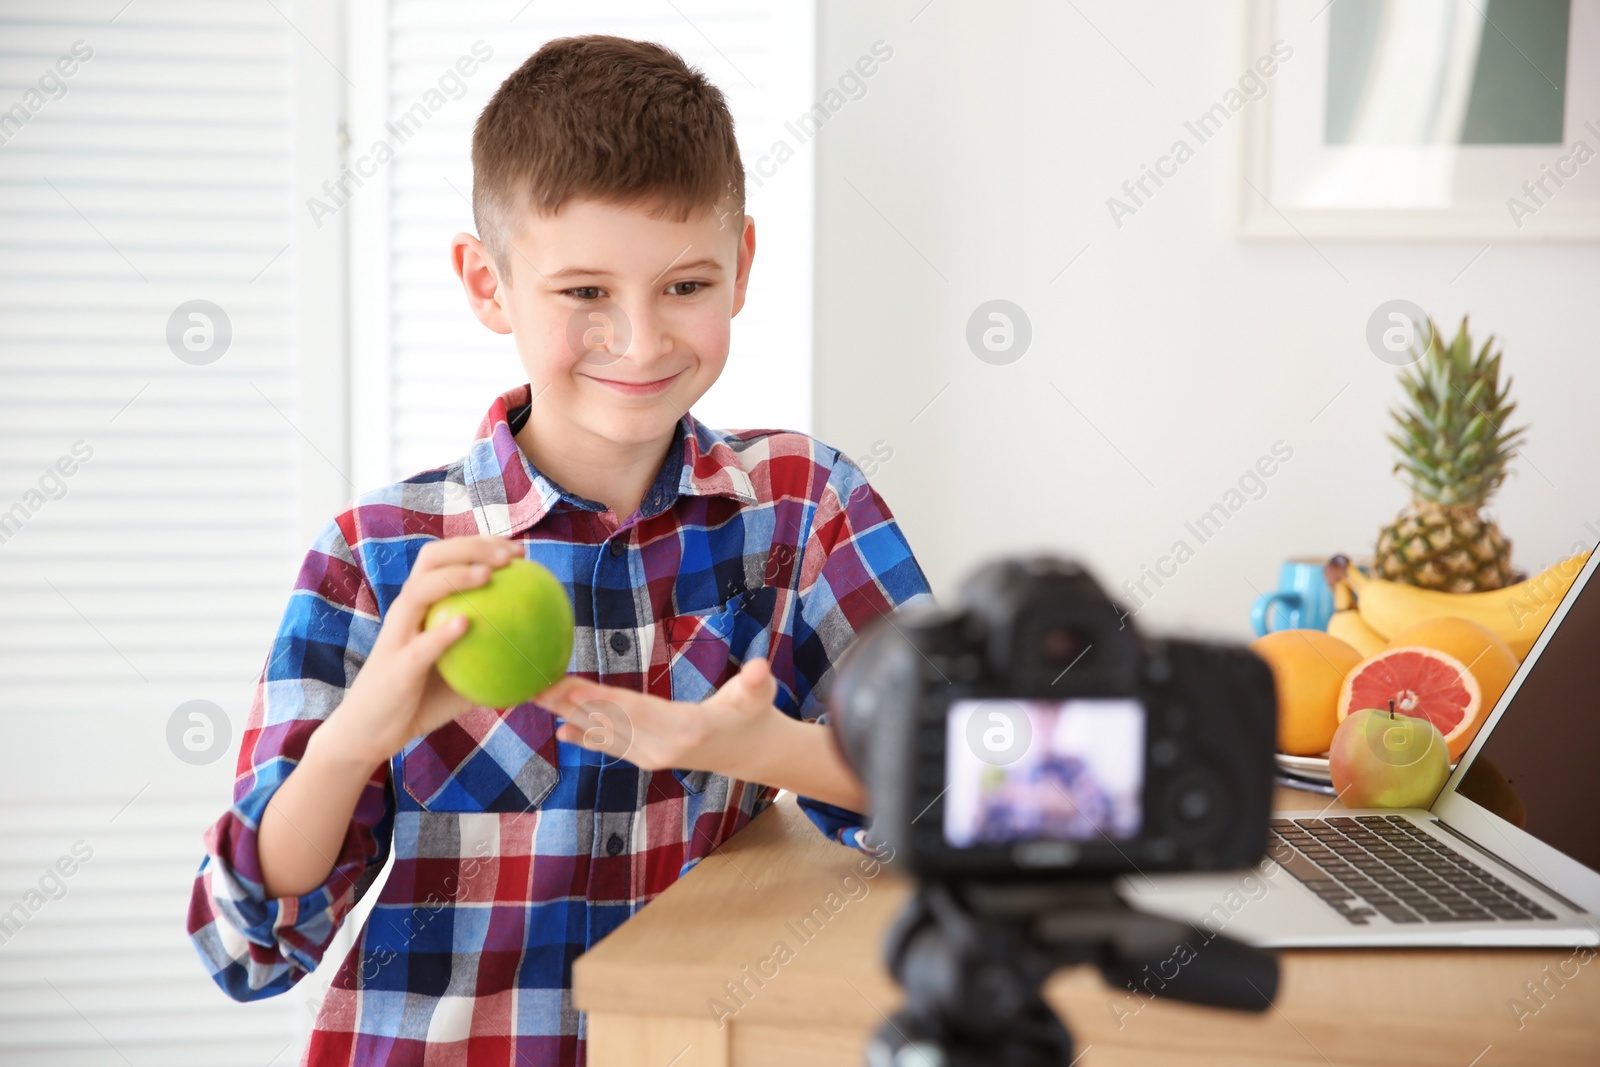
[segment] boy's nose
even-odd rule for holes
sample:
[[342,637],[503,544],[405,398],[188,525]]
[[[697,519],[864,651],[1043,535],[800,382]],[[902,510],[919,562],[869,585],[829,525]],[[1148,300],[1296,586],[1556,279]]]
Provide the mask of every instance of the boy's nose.
[[[624,359],[642,369],[648,368],[672,351],[673,342],[662,316],[646,304],[638,304],[625,309],[628,336],[625,347],[620,336],[616,345],[612,347],[613,358]],[[648,374],[641,374],[641,380],[652,380]]]
[[574,353],[584,365],[593,370],[600,370],[627,361],[639,367],[647,366],[672,350],[672,340],[661,317],[649,308],[629,308],[608,300],[583,307],[573,314],[568,324],[568,342]]

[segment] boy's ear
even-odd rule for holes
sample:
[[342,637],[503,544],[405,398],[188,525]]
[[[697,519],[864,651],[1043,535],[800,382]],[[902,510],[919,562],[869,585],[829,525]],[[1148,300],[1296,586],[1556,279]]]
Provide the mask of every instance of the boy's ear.
[[511,324],[501,294],[501,282],[492,260],[481,242],[476,236],[463,232],[452,238],[451,253],[453,266],[463,285],[470,307],[480,322],[496,333],[511,334]]
[[749,277],[756,246],[754,219],[746,214],[743,229],[739,239],[737,264],[734,282],[734,298],[731,315],[737,315],[744,304]]

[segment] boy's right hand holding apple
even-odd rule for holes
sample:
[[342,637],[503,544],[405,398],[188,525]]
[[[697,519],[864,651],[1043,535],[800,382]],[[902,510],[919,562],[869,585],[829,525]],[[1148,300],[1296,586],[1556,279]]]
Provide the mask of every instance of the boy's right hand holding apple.
[[375,644],[341,703],[309,737],[302,760],[278,788],[263,813],[256,838],[264,886],[269,897],[301,896],[322,885],[335,864],[357,802],[372,773],[412,741],[454,720],[473,705],[447,686],[435,666],[441,654],[467,631],[466,619],[457,618],[427,631],[423,625],[430,606],[447,595],[486,584],[493,570],[525,555],[517,543],[502,537],[468,536],[432,541],[421,549],[406,581],[386,612]]

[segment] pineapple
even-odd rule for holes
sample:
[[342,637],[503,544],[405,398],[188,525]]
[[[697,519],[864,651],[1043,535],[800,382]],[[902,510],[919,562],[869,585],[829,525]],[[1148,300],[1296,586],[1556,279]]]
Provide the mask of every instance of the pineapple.
[[1401,455],[1393,470],[1402,472],[1412,492],[1413,502],[1380,532],[1374,559],[1375,573],[1384,578],[1423,588],[1459,593],[1493,590],[1512,584],[1511,544],[1481,510],[1505,478],[1507,462],[1527,427],[1511,430],[1504,427],[1516,403],[1507,401],[1511,379],[1500,380],[1501,352],[1490,353],[1495,338],[1489,337],[1474,357],[1465,317],[1448,348],[1430,318],[1423,354],[1400,379],[1410,401],[1403,412],[1390,411],[1398,430],[1387,437]]

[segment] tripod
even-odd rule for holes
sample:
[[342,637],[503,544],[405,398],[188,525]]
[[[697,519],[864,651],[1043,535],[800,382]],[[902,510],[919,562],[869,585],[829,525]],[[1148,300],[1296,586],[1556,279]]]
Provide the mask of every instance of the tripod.
[[1041,983],[1058,968],[1092,962],[1113,988],[1150,981],[1155,967],[1159,996],[1236,1010],[1264,1011],[1276,993],[1279,969],[1274,955],[1194,926],[1134,910],[1115,894],[1109,880],[1037,886],[931,882],[922,884],[890,932],[885,949],[887,966],[906,994],[905,1006],[878,1030],[868,1048],[867,1067],[1066,1067],[1073,1062],[1073,1038],[1040,995]]

